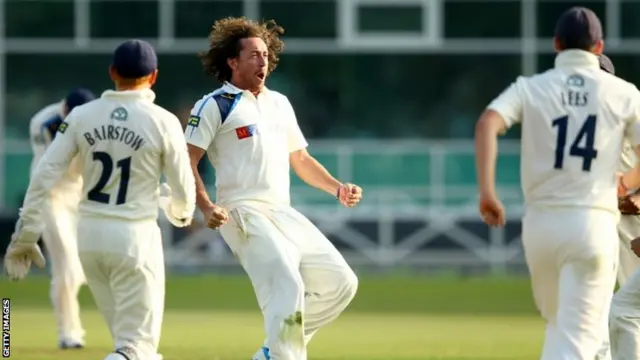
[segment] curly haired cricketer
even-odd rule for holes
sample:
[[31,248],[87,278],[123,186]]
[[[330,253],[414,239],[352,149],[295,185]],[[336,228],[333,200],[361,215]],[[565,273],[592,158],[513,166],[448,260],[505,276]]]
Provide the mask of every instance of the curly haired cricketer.
[[[331,242],[306,218],[290,206],[290,167],[306,183],[325,192],[347,207],[354,207],[362,198],[362,190],[356,185],[339,182],[306,151],[307,143],[298,125],[295,113],[287,97],[265,86],[265,80],[276,67],[284,44],[279,37],[285,31],[272,21],[260,23],[242,18],[226,18],[215,23],[209,37],[209,49],[199,55],[206,73],[222,83],[222,87],[205,96],[194,105],[185,133],[197,186],[197,203],[212,228],[218,228],[251,280],[265,321],[266,341],[254,356],[254,360],[306,360],[306,345],[317,330],[333,320],[346,308],[356,293],[357,277]],[[216,172],[217,203],[211,200],[198,173],[197,166],[205,151]]]

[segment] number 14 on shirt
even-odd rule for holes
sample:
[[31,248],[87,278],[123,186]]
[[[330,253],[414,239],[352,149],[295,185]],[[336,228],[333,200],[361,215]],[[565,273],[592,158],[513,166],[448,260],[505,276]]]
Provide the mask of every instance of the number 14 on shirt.
[[[594,147],[596,128],[596,123],[597,117],[594,115],[589,115],[570,145],[568,155],[582,158],[582,170],[588,173],[591,169],[592,161],[596,158],[598,152]],[[552,126],[557,129],[557,135],[554,168],[558,169],[562,169],[564,164],[568,133],[567,134],[569,118],[568,116],[563,116],[552,121]]]

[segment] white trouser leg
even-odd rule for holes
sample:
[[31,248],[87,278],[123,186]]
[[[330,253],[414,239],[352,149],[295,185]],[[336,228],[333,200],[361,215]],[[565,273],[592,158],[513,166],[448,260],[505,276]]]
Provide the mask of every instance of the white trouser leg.
[[585,360],[594,359],[604,340],[603,322],[610,304],[610,295],[615,284],[616,266],[618,258],[618,244],[615,240],[616,234],[616,216],[603,211],[572,209],[559,209],[546,211],[528,210],[523,222],[523,241],[527,263],[531,274],[532,288],[536,304],[547,324],[545,343],[542,356],[542,360]]
[[78,296],[79,289],[85,283],[85,279],[78,255],[77,246],[77,216],[71,207],[64,203],[53,202],[43,210],[43,218],[45,225],[43,236],[49,258],[52,276],[50,294],[52,304],[57,321],[59,340],[83,342],[84,330],[81,323]]
[[634,239],[640,237],[640,216],[622,216],[618,225],[618,232],[620,243],[620,252],[618,272],[618,282],[621,287],[626,281],[640,265],[640,258],[634,254],[630,247],[630,242]]
[[302,259],[300,269],[305,287],[305,340],[307,344],[320,328],[336,319],[346,308],[355,296],[358,285],[357,277],[344,258],[335,247],[314,224],[301,214],[291,209],[288,214],[298,226],[298,232],[306,235],[296,238],[296,242],[300,250]]
[[[96,239],[106,245],[108,238],[132,245],[130,249],[114,247],[113,251],[107,251],[108,247],[92,245],[91,240],[83,241],[80,255],[89,286],[96,302],[108,325],[112,334],[115,349],[125,352],[132,352],[130,360],[142,360],[155,359],[160,339],[164,308],[165,284],[164,260],[160,230],[155,222],[149,221],[141,223],[96,221],[87,221],[80,224],[80,235],[102,233],[103,239]],[[102,247],[100,251],[95,250]]]
[[246,207],[230,210],[230,221],[220,229],[223,237],[240,262],[252,282],[258,302],[264,317],[267,338],[266,345],[270,350],[271,360],[306,360],[303,330],[304,286],[299,269],[300,263],[300,256],[297,249],[274,223],[273,217],[267,210],[261,211]]
[[614,296],[611,308],[610,321],[610,327],[611,349],[613,359],[618,360],[633,360],[640,359],[640,269],[637,269],[620,288]]

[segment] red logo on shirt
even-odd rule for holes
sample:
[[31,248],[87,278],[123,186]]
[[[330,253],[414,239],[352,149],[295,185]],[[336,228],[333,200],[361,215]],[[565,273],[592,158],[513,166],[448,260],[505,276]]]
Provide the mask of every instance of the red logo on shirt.
[[235,129],[237,137],[240,140],[251,137],[254,135],[258,134],[258,129],[256,125],[252,124],[253,125],[249,125]]

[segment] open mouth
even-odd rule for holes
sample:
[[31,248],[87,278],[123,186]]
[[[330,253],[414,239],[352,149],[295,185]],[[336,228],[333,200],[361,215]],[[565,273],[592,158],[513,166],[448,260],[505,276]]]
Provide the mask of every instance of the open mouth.
[[264,80],[266,75],[264,72],[260,72],[255,75],[261,80]]

